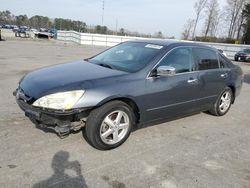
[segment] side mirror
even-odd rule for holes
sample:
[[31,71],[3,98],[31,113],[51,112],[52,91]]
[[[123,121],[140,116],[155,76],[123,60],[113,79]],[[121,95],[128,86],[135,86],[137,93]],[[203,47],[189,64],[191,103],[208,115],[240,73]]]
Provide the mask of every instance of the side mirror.
[[170,66],[159,66],[157,69],[157,76],[174,76],[176,73],[176,69],[174,67]]

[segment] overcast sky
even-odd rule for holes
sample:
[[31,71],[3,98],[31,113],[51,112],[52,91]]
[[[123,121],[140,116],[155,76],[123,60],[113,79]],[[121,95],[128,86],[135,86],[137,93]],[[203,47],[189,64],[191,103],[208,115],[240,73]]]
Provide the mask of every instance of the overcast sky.
[[[118,20],[118,28],[125,28],[134,31],[153,34],[158,31],[162,31],[167,36],[174,36],[179,38],[183,28],[183,26],[188,18],[194,18],[195,16],[193,6],[196,0],[105,0],[104,26],[105,25],[112,29],[116,29],[116,20]],[[27,14],[28,16],[39,15],[47,16],[53,18],[58,17],[67,18],[84,21],[89,25],[96,25],[102,23],[102,0],[0,0],[0,10],[9,10],[14,14]],[[219,0],[222,6],[226,0]]]

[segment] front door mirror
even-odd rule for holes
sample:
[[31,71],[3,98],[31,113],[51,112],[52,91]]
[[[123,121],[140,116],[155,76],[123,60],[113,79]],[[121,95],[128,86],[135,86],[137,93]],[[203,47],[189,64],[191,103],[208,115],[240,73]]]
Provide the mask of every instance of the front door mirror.
[[176,69],[174,67],[170,66],[159,66],[157,69],[157,76],[174,76],[176,73]]

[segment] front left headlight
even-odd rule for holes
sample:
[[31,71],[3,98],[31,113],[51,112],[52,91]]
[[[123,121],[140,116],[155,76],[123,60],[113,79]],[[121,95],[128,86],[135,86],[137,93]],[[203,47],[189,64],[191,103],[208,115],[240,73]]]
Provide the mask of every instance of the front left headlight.
[[45,108],[60,110],[69,110],[73,108],[73,107],[77,102],[83,95],[85,91],[83,90],[76,90],[74,91],[62,92],[48,95],[40,98],[33,103],[33,106]]

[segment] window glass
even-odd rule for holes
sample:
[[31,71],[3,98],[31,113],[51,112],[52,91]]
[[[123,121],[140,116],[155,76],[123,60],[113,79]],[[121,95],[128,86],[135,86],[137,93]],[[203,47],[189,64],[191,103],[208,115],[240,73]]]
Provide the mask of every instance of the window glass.
[[189,72],[193,70],[194,65],[193,61],[192,48],[188,47],[179,47],[181,48],[177,48],[172,51],[163,59],[159,65],[160,66],[170,66],[175,68],[177,73]]
[[204,70],[215,69],[219,68],[219,66],[218,57],[216,52],[212,50],[200,48],[194,48],[194,54],[196,63],[198,70]]
[[227,68],[234,67],[233,63],[227,58],[222,55],[220,55],[220,67],[223,68]]
[[114,68],[115,69],[128,72],[135,72],[145,67],[154,58],[160,53],[164,46],[153,44],[138,42],[127,42],[118,45],[96,56],[91,59],[88,60],[92,63],[94,63],[99,65],[103,65]]
[[246,53],[250,53],[250,49],[244,49],[243,52]]
[[220,53],[219,59],[220,61],[220,68],[227,68],[228,67],[227,64],[227,60],[226,62],[225,57],[224,59]]

